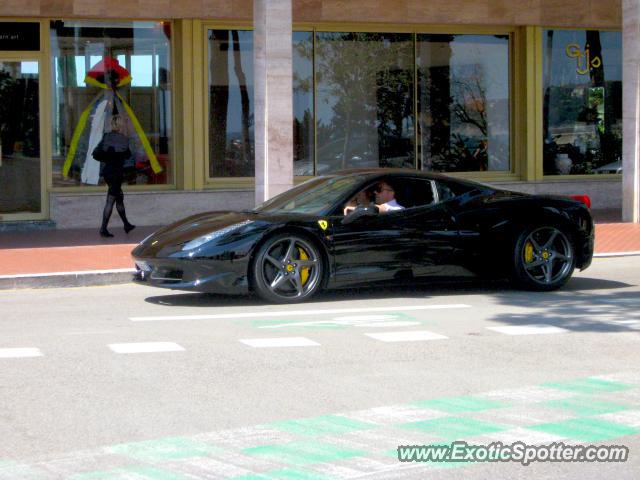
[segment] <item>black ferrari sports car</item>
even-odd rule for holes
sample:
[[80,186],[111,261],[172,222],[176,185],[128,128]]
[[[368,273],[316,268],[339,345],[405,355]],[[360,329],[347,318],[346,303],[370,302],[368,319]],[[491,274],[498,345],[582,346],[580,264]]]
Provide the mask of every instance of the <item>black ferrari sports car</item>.
[[[405,170],[378,169],[345,171],[311,179],[271,199],[254,209],[240,212],[216,211],[195,215],[158,230],[139,244],[132,252],[136,267],[135,280],[145,284],[172,289],[229,294],[254,292],[267,301],[284,303],[305,301],[322,289],[369,285],[376,282],[414,282],[421,278],[478,275],[504,276],[513,279],[521,288],[544,291],[557,289],[567,282],[575,268],[584,269],[591,264],[594,242],[594,225],[586,203],[568,197],[533,195],[504,190],[478,183],[437,174]],[[380,206],[380,199],[389,202],[390,208]]]

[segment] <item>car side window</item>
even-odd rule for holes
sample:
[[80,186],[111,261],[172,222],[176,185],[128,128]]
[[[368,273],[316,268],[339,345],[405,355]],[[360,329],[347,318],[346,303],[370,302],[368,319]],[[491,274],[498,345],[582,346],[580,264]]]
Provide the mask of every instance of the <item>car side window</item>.
[[456,197],[456,195],[450,187],[440,182],[436,182],[436,185],[440,202],[446,201],[455,197]]
[[478,189],[477,185],[464,182],[448,182],[437,180],[434,182],[438,195],[438,201],[443,202],[461,196]]
[[413,178],[405,178],[396,182],[396,199],[400,205],[406,208],[422,207],[434,204],[436,200],[434,194],[433,182],[429,179]]

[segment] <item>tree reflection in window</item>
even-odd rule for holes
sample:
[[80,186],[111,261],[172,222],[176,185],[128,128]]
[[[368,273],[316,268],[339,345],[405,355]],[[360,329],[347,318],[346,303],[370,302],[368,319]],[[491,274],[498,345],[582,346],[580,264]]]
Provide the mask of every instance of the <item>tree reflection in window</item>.
[[414,167],[413,84],[413,44],[411,34],[318,32],[316,38],[315,60],[317,107],[317,156],[316,173],[321,174],[345,168],[372,167]]
[[236,30],[209,30],[209,177],[249,177],[254,175],[253,88],[253,45],[252,32]]
[[419,34],[417,38],[419,143],[423,169],[441,171],[504,171],[510,169],[509,150],[509,37],[505,35],[467,35]]

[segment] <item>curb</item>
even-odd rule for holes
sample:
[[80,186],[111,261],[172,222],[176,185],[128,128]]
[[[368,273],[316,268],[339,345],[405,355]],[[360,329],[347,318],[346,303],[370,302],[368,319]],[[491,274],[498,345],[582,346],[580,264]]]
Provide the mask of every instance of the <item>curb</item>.
[[114,269],[112,270],[102,270],[29,274],[6,275],[0,276],[0,290],[19,289],[52,288],[99,286],[118,284],[131,283],[133,274],[136,269]]
[[593,257],[596,258],[620,257],[629,256],[636,256],[640,255],[640,251],[630,251],[626,252],[610,252],[594,254]]

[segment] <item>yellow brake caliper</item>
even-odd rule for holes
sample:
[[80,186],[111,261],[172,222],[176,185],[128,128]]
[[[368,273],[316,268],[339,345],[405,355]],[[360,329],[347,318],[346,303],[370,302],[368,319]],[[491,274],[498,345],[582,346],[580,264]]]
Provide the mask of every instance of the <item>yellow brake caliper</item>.
[[[308,267],[304,267],[300,269],[300,274],[302,285],[305,285],[309,277],[309,272],[310,268]],[[300,260],[308,260],[309,257],[303,249],[299,247],[299,252]]]
[[525,250],[524,254],[525,262],[529,263],[533,262],[534,258],[534,248],[531,242],[527,242],[525,245]]

